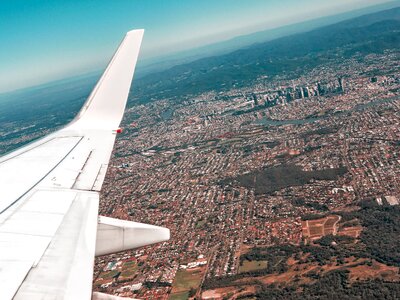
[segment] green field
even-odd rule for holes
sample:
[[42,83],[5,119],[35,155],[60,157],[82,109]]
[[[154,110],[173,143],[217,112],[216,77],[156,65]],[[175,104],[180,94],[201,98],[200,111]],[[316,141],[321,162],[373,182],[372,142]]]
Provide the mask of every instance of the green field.
[[182,292],[180,293],[175,293],[170,295],[169,300],[187,300],[189,297],[189,292]]
[[176,274],[175,279],[173,283],[172,288],[173,293],[176,293],[187,292],[192,288],[193,288],[197,289],[201,283],[203,275],[203,272],[199,270],[192,271],[184,270],[179,270]]
[[101,277],[105,279],[109,279],[113,277],[118,274],[119,271],[117,270],[111,270],[113,271],[102,272],[99,277]]
[[268,264],[268,261],[264,260],[265,261],[252,261],[244,260],[243,263],[243,265],[239,266],[239,273],[243,273],[253,271],[255,271],[267,268]]
[[137,266],[137,262],[135,261],[128,261],[123,264],[121,272],[121,277],[127,278],[133,276],[136,272],[138,268]]

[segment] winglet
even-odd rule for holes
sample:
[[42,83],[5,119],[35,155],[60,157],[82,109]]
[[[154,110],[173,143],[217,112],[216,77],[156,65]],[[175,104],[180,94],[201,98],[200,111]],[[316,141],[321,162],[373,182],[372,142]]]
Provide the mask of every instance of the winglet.
[[112,58],[103,74],[76,118],[65,129],[108,129],[112,130],[118,127],[122,119],[130,89],[133,76],[144,32],[143,29],[128,31],[119,47]]

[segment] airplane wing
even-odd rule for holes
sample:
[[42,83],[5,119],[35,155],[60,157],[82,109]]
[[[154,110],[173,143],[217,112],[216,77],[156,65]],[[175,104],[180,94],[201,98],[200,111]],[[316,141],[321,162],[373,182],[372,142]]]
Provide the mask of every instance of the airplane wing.
[[169,230],[161,227],[98,216],[99,194],[106,172],[116,136],[124,111],[144,30],[134,30],[127,33],[104,73],[76,118],[64,128],[39,140],[0,158],[0,299],[90,299],[92,295],[93,268],[95,255],[102,255],[135,248],[169,239]]

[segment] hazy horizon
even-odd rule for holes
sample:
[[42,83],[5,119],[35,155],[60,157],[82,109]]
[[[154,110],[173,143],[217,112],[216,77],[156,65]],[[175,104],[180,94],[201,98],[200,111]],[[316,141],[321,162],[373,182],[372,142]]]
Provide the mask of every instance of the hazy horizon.
[[[84,1],[52,6],[44,1],[28,4],[18,1],[6,4],[0,15],[4,26],[0,27],[0,34],[5,46],[0,49],[0,59],[2,66],[0,70],[0,94],[7,93],[99,71],[104,68],[126,31],[133,28],[146,28],[140,59],[143,61],[209,45],[259,31],[338,14],[384,3],[396,2],[398,1],[376,0],[361,1],[357,0],[346,1],[342,0],[335,3],[321,3],[315,0],[308,0],[301,3],[292,0],[274,1],[266,1],[253,0],[245,5],[238,1],[225,0],[214,3],[208,0],[202,2],[173,0],[166,5],[161,2],[146,4],[139,2],[118,1],[111,7],[100,1],[96,7]],[[98,18],[87,18],[89,14],[97,14]],[[85,19],[86,23],[84,29],[80,23]],[[264,14],[272,16],[265,20]],[[229,1],[229,12],[225,9]],[[28,16],[32,17],[22,20],[17,20]],[[80,16],[75,14],[80,9]],[[136,18],[134,23],[130,18]]]

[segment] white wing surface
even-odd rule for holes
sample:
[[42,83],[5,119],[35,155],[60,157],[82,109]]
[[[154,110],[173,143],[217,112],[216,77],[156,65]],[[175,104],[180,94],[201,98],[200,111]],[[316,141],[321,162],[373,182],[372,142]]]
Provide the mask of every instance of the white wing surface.
[[128,32],[78,116],[65,128],[7,155],[0,158],[0,299],[90,299],[92,295],[92,275],[95,255],[102,255],[169,240],[169,230],[165,228],[102,217],[98,217],[99,195],[115,140],[117,130],[123,115],[144,30],[134,30]]

